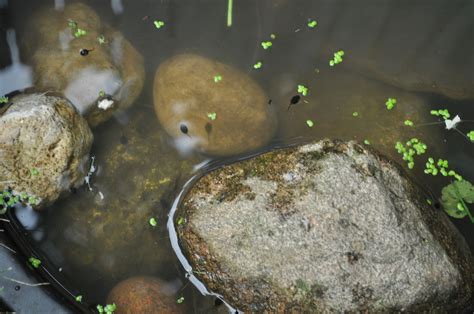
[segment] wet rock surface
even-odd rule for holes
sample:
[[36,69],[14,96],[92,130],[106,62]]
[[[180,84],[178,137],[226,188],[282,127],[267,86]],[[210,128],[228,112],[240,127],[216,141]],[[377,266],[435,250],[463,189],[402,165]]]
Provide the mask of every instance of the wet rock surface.
[[182,248],[193,266],[196,275],[212,290],[223,295],[232,305],[246,312],[276,312],[435,311],[461,311],[473,306],[473,262],[472,255],[464,240],[443,212],[427,205],[424,193],[411,182],[396,165],[367,146],[351,142],[323,140],[312,144],[267,153],[251,159],[220,168],[200,178],[179,205],[179,215],[184,215],[186,223],[177,226]]
[[19,193],[24,192],[37,198],[38,202],[34,207],[38,209],[49,205],[72,188],[82,184],[87,171],[85,168],[93,138],[90,128],[71,103],[63,97],[44,94],[27,94],[16,96],[10,100],[10,104],[0,110],[0,191],[9,187]]
[[[25,44],[31,55],[34,73],[35,86],[39,89],[61,91],[74,104],[81,114],[85,116],[89,123],[93,127],[109,119],[115,111],[129,107],[139,95],[142,89],[145,75],[142,57],[122,35],[101,21],[98,15],[89,7],[80,3],[74,3],[65,7],[63,11],[47,10],[40,12],[31,22],[26,35]],[[101,91],[112,98],[114,104],[109,108],[105,109],[99,108],[98,102],[104,98],[99,95]],[[74,36],[78,29],[86,31],[84,35]]]
[[107,299],[107,303],[110,304],[115,303],[117,307],[116,314],[125,313],[182,313],[175,301],[172,297],[172,293],[166,291],[166,284],[160,280],[152,277],[134,277],[123,281],[113,288]]
[[[201,56],[189,54],[184,54],[173,57],[161,64],[155,75],[154,88],[154,98],[155,110],[160,121],[167,133],[173,137],[178,148],[191,149],[214,155],[227,155],[236,154],[257,149],[268,142],[273,135],[276,127],[276,117],[265,93],[254,80],[234,67]],[[215,114],[214,119],[210,118],[207,114]]]

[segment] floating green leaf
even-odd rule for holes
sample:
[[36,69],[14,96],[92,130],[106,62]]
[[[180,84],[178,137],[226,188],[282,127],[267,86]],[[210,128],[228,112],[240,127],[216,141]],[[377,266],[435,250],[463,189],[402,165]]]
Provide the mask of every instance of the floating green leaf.
[[385,104],[386,104],[386,106],[388,110],[392,110],[397,102],[398,101],[394,98],[388,98]]
[[414,123],[410,120],[405,120],[404,123],[404,125],[409,126],[410,126],[410,127],[414,125]]
[[334,59],[330,60],[329,64],[331,67],[342,62],[343,61],[344,51],[341,50],[336,52],[333,54],[333,58]]
[[214,121],[215,120],[217,116],[216,112],[210,112],[212,113],[208,113],[207,116],[210,120]]
[[182,216],[178,218],[177,223],[179,225],[181,225],[185,223],[185,221],[184,216],[183,218]]
[[441,109],[437,110],[432,110],[431,109],[430,114],[436,116],[441,117],[445,120],[449,119],[450,118],[450,114],[448,110],[446,109]]
[[297,88],[297,92],[303,95],[303,96],[307,96],[308,92],[308,88],[306,86],[302,85],[298,85]]
[[35,268],[39,268],[39,267],[41,264],[41,260],[38,259],[33,257],[30,257],[28,260],[31,265]]
[[354,117],[358,117],[359,115],[360,114],[356,111],[357,112],[353,112],[352,115]]
[[370,141],[366,139],[364,139],[364,144],[369,145],[371,145]]
[[317,21],[315,20],[310,19],[307,24],[308,27],[311,28],[315,28],[317,25]]
[[182,296],[180,297],[176,300],[177,304],[182,304],[184,301],[184,297]]
[[218,75],[214,76],[214,82],[217,83],[221,81],[222,81],[222,76],[221,75]]
[[261,61],[259,61],[253,65],[254,69],[260,69],[262,66],[263,65]]
[[463,180],[455,181],[450,184],[446,186],[442,189],[442,195],[441,200],[444,209],[447,214],[452,217],[460,219],[468,216],[474,224],[474,218],[471,214],[468,207],[467,208],[467,203],[471,204],[474,203],[474,187],[469,181]]
[[314,122],[311,120],[306,120],[306,123],[309,128],[312,128],[314,126]]
[[1,96],[0,99],[0,104],[4,103],[4,104],[8,103],[9,98],[5,96]]
[[156,227],[157,225],[157,220],[153,217],[149,219],[149,223],[152,227]]
[[270,41],[264,41],[260,43],[262,44],[260,45],[264,48],[263,49],[267,50],[268,49],[271,47],[272,47],[272,42]]
[[84,30],[79,28],[77,28],[74,33],[74,37],[78,38],[86,35],[88,33]]
[[82,302],[82,300],[83,296],[81,295],[79,295],[75,297],[75,300],[80,303]]
[[35,176],[39,175],[39,170],[36,168],[31,168],[30,171],[31,175],[34,176]]
[[154,23],[155,27],[158,29],[162,28],[163,26],[164,28],[165,23],[163,21],[159,20],[155,20]]
[[469,132],[468,131],[467,136],[470,140],[470,141],[474,142],[474,130],[473,130]]

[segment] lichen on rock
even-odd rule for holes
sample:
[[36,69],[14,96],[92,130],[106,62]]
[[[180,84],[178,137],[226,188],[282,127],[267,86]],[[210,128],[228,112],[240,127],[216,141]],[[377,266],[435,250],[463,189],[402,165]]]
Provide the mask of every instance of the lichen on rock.
[[464,240],[443,212],[427,205],[422,191],[394,163],[367,146],[352,142],[324,140],[316,143],[266,153],[257,157],[225,166],[201,177],[190,190],[178,206],[179,215],[184,216],[186,223],[177,226],[180,243],[197,276],[212,290],[223,295],[230,304],[246,312],[300,312],[415,311],[461,311],[473,306],[474,265],[471,253]]

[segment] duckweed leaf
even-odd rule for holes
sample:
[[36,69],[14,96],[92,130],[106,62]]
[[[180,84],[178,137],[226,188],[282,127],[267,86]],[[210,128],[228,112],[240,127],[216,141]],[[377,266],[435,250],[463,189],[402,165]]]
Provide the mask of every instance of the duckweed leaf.
[[75,297],[75,300],[80,303],[82,302],[82,300],[83,296],[81,295],[79,295]]
[[265,41],[261,42],[261,44],[262,48],[266,50],[270,48],[271,46],[272,48],[272,42],[270,41]]
[[404,125],[409,126],[410,126],[410,127],[414,125],[414,123],[410,120],[405,120],[404,123]]
[[468,134],[467,132],[467,136],[470,140],[470,141],[474,142],[474,130],[470,131]]
[[9,98],[5,96],[1,96],[0,99],[0,104],[4,103],[3,104],[9,103],[8,102]]
[[163,21],[159,20],[155,20],[154,23],[155,27],[158,29],[162,28],[163,26],[164,28],[165,23]]
[[254,69],[260,69],[262,66],[263,65],[261,61],[258,62],[253,65]]
[[358,117],[359,115],[360,114],[356,111],[357,112],[353,112],[352,115],[354,117]]
[[314,126],[314,122],[311,120],[306,120],[306,123],[309,128],[312,128]]
[[215,120],[217,116],[216,112],[210,112],[212,113],[208,113],[207,116],[210,120],[214,121]]
[[33,257],[30,257],[28,260],[31,265],[35,268],[39,268],[39,267],[41,264],[41,260],[38,259]]
[[394,98],[388,98],[385,104],[386,104],[386,108],[389,110],[392,110],[397,102],[398,101]]
[[149,219],[149,223],[152,227],[156,227],[157,225],[157,220],[153,217]]
[[184,301],[184,297],[182,296],[180,297],[176,300],[177,304],[182,304]]
[[102,45],[106,43],[106,41],[104,35],[100,35],[97,39],[100,45]]
[[214,78],[214,82],[217,83],[221,81],[222,81],[222,76],[220,75],[215,75]]
[[316,20],[312,20],[310,19],[307,24],[308,27],[311,28],[315,28],[317,26],[317,22]]
[[304,96],[307,96],[308,92],[308,88],[306,86],[302,85],[298,85],[297,88],[297,92]]

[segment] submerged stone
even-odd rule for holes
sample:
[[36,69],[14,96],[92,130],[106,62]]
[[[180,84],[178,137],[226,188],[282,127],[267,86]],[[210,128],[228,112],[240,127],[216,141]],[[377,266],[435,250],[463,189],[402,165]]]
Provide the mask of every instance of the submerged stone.
[[[37,15],[29,25],[25,43],[32,56],[32,62],[34,73],[35,86],[40,89],[62,91],[93,127],[109,119],[114,111],[127,108],[131,105],[141,92],[144,80],[144,69],[142,57],[122,34],[101,21],[98,15],[89,7],[80,3],[65,6],[64,11],[48,10],[44,11]],[[105,109],[99,107],[99,101],[105,96],[100,96],[101,92],[112,97],[115,103]],[[86,31],[83,35],[77,34],[78,30]]]
[[158,279],[153,277],[133,277],[118,283],[112,290],[107,299],[107,303],[110,304],[115,303],[117,307],[116,313],[162,313],[166,314],[171,313],[183,313],[177,305],[175,301],[172,297],[172,293],[167,291],[165,283]]
[[[126,127],[115,123],[97,131],[93,152],[95,158],[94,165],[97,171],[90,176],[90,188],[85,186],[63,202],[56,204],[46,220],[48,224],[45,228],[49,240],[55,249],[48,250],[47,255],[61,254],[54,262],[61,265],[69,265],[69,269],[90,273],[88,277],[80,280],[78,284],[85,290],[91,286],[111,282],[139,274],[155,273],[159,269],[172,262],[174,257],[168,253],[169,245],[165,224],[169,201],[177,183],[181,177],[187,177],[192,170],[192,160],[181,160],[174,151],[161,142],[165,134],[156,123],[156,116],[140,109],[137,114],[132,108],[131,117]],[[148,220],[154,216],[158,223],[156,227],[151,227]]]
[[223,295],[230,304],[246,312],[370,312],[401,311],[460,312],[472,308],[474,293],[474,261],[465,241],[442,211],[428,205],[423,191],[408,178],[399,167],[367,146],[352,142],[324,140],[315,143],[266,153],[254,158],[222,167],[200,178],[180,203],[178,210],[187,222],[177,226],[180,243],[197,276],[213,291]]
[[67,193],[72,188],[81,185],[87,172],[85,168],[93,138],[90,128],[71,103],[63,97],[46,94],[26,94],[13,97],[0,115],[0,191],[10,187],[15,191],[36,197],[38,203],[33,206],[39,209],[51,204],[63,194]]
[[189,54],[183,54],[174,57],[161,64],[155,75],[154,88],[154,100],[155,110],[159,120],[168,134],[172,136],[178,149],[185,150],[195,150],[213,155],[230,155],[255,150],[268,142],[273,135],[276,128],[276,117],[272,107],[268,105],[268,98],[260,86],[251,78],[234,67],[201,56]]

